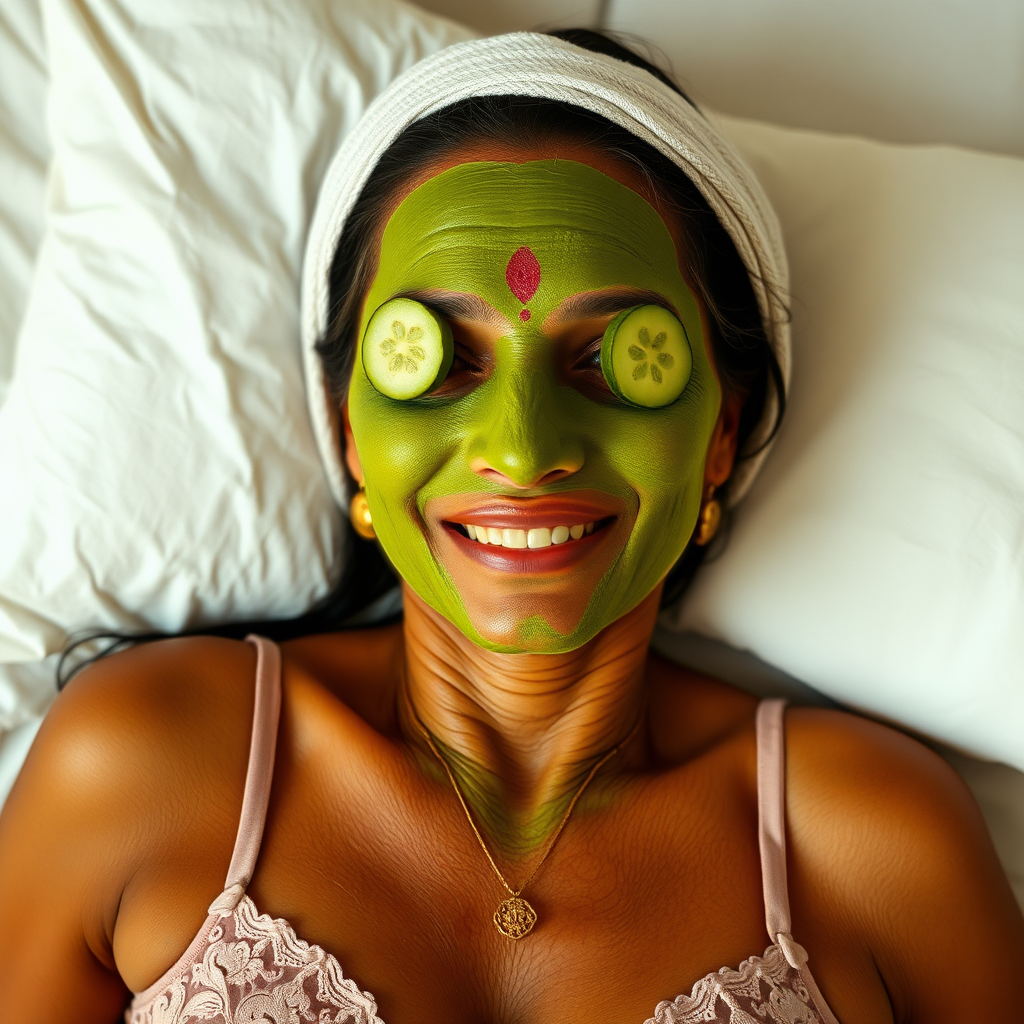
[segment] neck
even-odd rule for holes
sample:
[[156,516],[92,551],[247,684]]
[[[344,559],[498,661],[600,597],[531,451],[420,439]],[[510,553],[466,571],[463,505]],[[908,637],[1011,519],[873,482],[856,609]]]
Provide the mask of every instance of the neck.
[[400,706],[403,732],[435,772],[440,769],[415,719],[429,732],[452,771],[477,822],[506,855],[525,854],[537,848],[552,831],[597,760],[629,737],[622,749],[600,774],[628,765],[644,743],[640,735],[629,736],[644,709],[644,663],[659,604],[660,586],[632,611],[609,626],[583,647],[561,654],[499,654],[477,646],[405,586],[405,699]]

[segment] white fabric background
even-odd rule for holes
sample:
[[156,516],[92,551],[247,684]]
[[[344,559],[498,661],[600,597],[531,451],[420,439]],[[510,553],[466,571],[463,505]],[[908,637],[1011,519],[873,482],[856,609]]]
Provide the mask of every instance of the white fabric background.
[[16,335],[21,321],[37,250],[43,229],[43,198],[45,167],[50,152],[45,125],[45,98],[47,75],[39,0],[5,0],[0,7],[0,406],[4,402],[13,368]]
[[422,0],[423,6],[461,20],[483,32],[527,30],[554,25],[595,25],[633,34],[653,45],[655,58],[670,63],[681,82],[697,100],[723,112],[794,126],[860,134],[891,141],[950,143],[1024,156],[1024,2],[1013,0],[679,0]]
[[596,26],[602,19],[603,9],[608,5],[602,0],[425,0],[419,5],[470,26],[485,35],[526,30],[538,30],[559,26]]
[[1024,3],[1016,0],[669,0],[608,0],[606,26],[635,33],[651,41],[669,58],[681,81],[698,99],[723,112],[794,126],[860,134],[891,141],[950,143],[1024,156]]
[[905,147],[725,120],[726,130],[757,172],[783,223],[791,264],[794,370],[789,409],[775,451],[737,516],[723,555],[700,573],[673,623],[746,649],[845,704],[891,719],[949,743],[1024,769],[1024,375],[1024,160],[938,147]]
[[328,591],[340,567],[340,514],[330,497],[310,431],[298,352],[298,283],[308,218],[326,162],[374,95],[403,68],[468,32],[409,6],[385,0],[241,1],[212,5],[203,0],[45,0],[43,8],[52,72],[48,112],[55,157],[48,196],[48,226],[19,341],[19,366],[0,414],[0,663],[0,728],[11,729],[42,708],[53,695],[52,664],[40,660],[64,647],[68,632],[92,626],[176,631],[192,623],[296,616]]

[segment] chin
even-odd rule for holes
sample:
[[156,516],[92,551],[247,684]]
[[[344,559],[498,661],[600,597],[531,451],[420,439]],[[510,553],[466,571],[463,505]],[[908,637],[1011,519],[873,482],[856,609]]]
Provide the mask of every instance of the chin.
[[[542,595],[559,606],[555,619],[557,626],[542,613],[541,606],[546,602],[535,595],[531,598],[518,595],[495,602],[485,609],[478,605],[470,606],[456,616],[446,615],[474,644],[489,651],[512,654],[562,654],[578,649],[590,641],[619,616],[598,620],[587,613],[590,601],[580,601],[578,593],[567,599],[557,600],[554,595]],[[574,604],[575,614],[566,614]]]
[[517,630],[508,631],[503,635],[484,635],[475,630],[466,633],[467,637],[478,646],[497,653],[518,654],[560,654],[572,651],[584,645],[600,631],[586,632],[581,630],[568,634],[558,633],[545,621],[539,617],[533,617],[520,624]]

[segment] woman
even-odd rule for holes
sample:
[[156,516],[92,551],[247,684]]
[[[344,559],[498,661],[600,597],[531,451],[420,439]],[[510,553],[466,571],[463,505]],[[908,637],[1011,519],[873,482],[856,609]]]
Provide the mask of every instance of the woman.
[[[648,643],[666,586],[685,580],[714,532],[722,495],[737,495],[737,455],[762,446],[780,404],[782,339],[770,291],[782,280],[762,219],[743,216],[743,169],[727,169],[741,185],[729,234],[683,169],[703,151],[699,125],[688,164],[561,93],[540,72],[564,61],[604,90],[676,104],[681,124],[697,117],[646,71],[556,40],[529,36],[467,44],[397,84],[368,117],[384,124],[367,180],[345,163],[351,201],[330,196],[310,253],[315,288],[331,283],[330,324],[319,347],[341,410],[347,468],[361,490],[352,518],[378,539],[403,580],[404,622],[374,631],[321,634],[276,646],[200,637],[144,646],[95,666],[70,685],[49,715],[0,821],[0,1022],[113,1022],[126,1008],[129,1021],[606,1022],[821,1022],[1024,1020],[1009,980],[1024,958],[1024,925],[975,807],[953,772],[920,745],[886,728],[839,713],[766,704],[649,655]],[[401,123],[395,98],[436,92],[441,74],[508,77],[527,99],[474,94],[421,120]]]

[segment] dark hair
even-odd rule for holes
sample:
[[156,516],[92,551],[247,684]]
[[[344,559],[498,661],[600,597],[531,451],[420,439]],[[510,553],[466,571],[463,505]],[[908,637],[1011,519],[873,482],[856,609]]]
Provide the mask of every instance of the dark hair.
[[[776,400],[775,430],[784,410],[783,375],[767,337],[748,272],[730,238],[696,186],[674,162],[629,131],[596,114],[561,101],[517,95],[469,97],[409,125],[384,152],[348,216],[331,265],[328,327],[317,347],[331,391],[339,401],[346,394],[356,349],[356,333],[362,303],[376,269],[376,245],[391,207],[409,179],[449,153],[479,143],[573,143],[612,156],[640,172],[651,189],[678,220],[686,239],[686,269],[709,312],[713,358],[726,396],[743,399],[739,428],[740,459],[752,457],[745,447],[772,394]],[[574,29],[551,33],[561,39],[643,68],[693,104],[665,73],[611,37],[592,30]],[[682,594],[708,549],[690,544],[667,579],[662,603],[671,603]],[[728,483],[718,491],[723,500],[728,494]]]
[[[478,97],[456,103],[408,126],[384,153],[348,217],[330,269],[329,328],[317,346],[331,390],[339,400],[346,392],[355,350],[355,334],[361,305],[374,273],[374,248],[391,203],[411,176],[454,149],[482,142],[572,142],[612,155],[640,171],[654,192],[678,218],[687,239],[688,271],[711,315],[713,356],[726,395],[744,398],[739,433],[740,451],[761,418],[771,391],[777,400],[773,434],[785,409],[781,370],[769,344],[748,274],[727,233],[690,179],[672,161],[628,131],[591,112],[557,101],[515,95]],[[253,630],[277,640],[363,625],[361,613],[377,601],[384,601],[398,582],[377,546],[360,541],[345,521],[350,533],[345,571],[334,591],[315,609],[296,619],[201,628],[177,635],[216,635],[240,639]],[[166,638],[164,633],[129,634],[93,630],[73,639],[64,650],[57,671],[59,688],[90,662],[134,642]],[[642,68],[694,104],[663,71],[609,36],[589,29],[565,29],[551,35]],[[667,606],[681,595],[704,558],[707,549],[690,544],[668,576],[662,600]],[[110,641],[103,650],[72,665],[70,655],[84,643],[102,639]],[[394,614],[374,624],[397,621]]]

